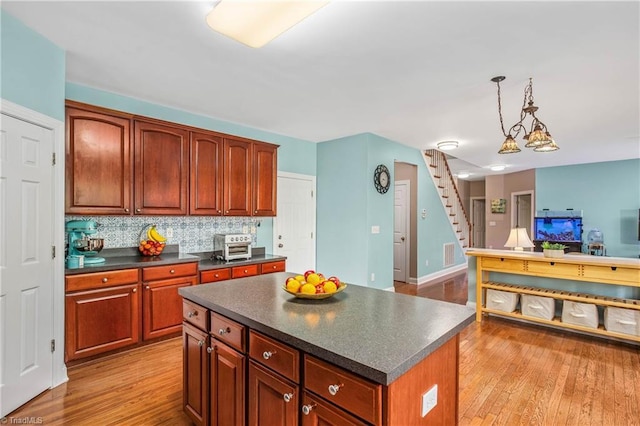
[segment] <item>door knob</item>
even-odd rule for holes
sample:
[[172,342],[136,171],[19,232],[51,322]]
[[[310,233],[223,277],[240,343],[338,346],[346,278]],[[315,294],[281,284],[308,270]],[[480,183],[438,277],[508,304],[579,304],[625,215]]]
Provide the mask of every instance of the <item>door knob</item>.
[[405,237],[401,237],[401,241],[405,242],[403,241],[405,241]]
[[283,244],[281,243],[279,244],[278,245],[279,248],[283,248]]

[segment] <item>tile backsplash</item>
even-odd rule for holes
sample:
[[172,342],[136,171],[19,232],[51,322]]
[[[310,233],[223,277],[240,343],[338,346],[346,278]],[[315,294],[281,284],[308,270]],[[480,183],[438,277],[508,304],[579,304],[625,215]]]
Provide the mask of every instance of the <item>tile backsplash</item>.
[[[91,219],[98,223],[97,231],[92,237],[99,238],[104,238],[104,248],[137,247],[140,239],[140,233],[147,225],[155,224],[159,232],[167,238],[167,244],[179,244],[180,253],[193,253],[213,250],[213,235],[219,233],[250,233],[252,237],[252,246],[256,247],[257,229],[260,224],[260,219],[249,217],[172,216],[65,216],[65,222],[72,220],[84,220]],[[167,236],[167,228],[173,229],[173,237]]]

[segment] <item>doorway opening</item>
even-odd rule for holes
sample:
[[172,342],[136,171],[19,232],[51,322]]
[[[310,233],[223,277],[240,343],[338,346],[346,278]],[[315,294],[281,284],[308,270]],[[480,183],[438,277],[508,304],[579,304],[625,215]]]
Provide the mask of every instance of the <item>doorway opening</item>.
[[529,237],[533,237],[534,207],[534,191],[530,190],[511,193],[511,205],[513,206],[511,210],[511,228],[520,227],[526,229]]
[[473,236],[472,243],[472,247],[477,248],[485,248],[485,237],[486,229],[485,231],[486,201],[484,197],[471,197],[471,213]]
[[401,162],[394,162],[394,206],[393,255],[393,282],[417,284],[417,184],[417,165]]

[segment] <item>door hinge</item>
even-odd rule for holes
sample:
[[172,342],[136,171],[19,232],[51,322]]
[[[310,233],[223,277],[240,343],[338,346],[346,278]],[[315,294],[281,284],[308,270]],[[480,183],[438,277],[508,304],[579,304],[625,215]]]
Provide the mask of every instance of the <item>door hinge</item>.
[[55,352],[55,339],[52,339],[51,342],[51,351],[52,353]]
[[55,166],[56,164],[56,154],[54,151],[52,154],[52,166]]
[[311,232],[311,239],[313,239],[313,232]]
[[56,255],[56,249],[55,245],[53,246],[52,247],[52,259],[55,259]]

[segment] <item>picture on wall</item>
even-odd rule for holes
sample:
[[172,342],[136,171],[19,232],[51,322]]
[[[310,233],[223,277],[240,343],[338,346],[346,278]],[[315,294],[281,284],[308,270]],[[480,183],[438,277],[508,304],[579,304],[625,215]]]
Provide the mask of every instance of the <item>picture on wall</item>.
[[491,200],[491,213],[505,213],[506,211],[506,199],[495,199]]

